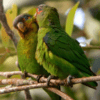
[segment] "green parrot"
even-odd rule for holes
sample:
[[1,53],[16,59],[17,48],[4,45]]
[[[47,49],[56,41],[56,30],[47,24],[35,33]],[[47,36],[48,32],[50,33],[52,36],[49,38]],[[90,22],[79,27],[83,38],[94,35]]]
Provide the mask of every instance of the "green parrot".
[[[37,22],[39,26],[38,37],[38,41],[35,56],[37,60],[37,62],[45,68],[51,75],[59,77],[61,79],[63,79],[69,76],[70,75],[78,78],[82,77],[86,77],[93,76],[96,75],[91,71],[89,62],[85,55],[83,50],[82,49],[79,45],[79,43],[68,35],[63,29],[60,24],[59,17],[57,10],[55,8],[48,6],[44,4],[42,4],[37,7],[37,8],[35,16]],[[96,88],[97,84],[96,82],[86,82],[88,83],[83,83],[83,84],[88,86],[92,88]]]
[[[36,22],[35,18],[28,14],[24,14],[17,16],[14,21],[13,24],[14,28],[17,29],[20,36],[20,39],[17,46],[18,61],[20,68],[22,72],[26,72],[39,75],[43,75],[47,76],[50,74],[43,68],[44,67],[40,65],[35,58],[35,53],[37,44],[37,40],[38,24]],[[60,97],[54,93],[49,91],[46,89],[44,89],[52,99],[53,100],[60,100]]]

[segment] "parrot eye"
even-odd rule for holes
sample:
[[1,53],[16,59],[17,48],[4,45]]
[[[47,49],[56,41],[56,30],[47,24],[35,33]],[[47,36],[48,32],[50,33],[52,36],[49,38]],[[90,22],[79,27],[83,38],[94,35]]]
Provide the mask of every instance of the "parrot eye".
[[37,14],[40,14],[42,11],[42,7],[41,9],[40,7],[36,9]]
[[42,11],[42,8],[38,8],[38,12]]
[[32,17],[30,16],[24,16],[23,19],[26,20],[30,19]]

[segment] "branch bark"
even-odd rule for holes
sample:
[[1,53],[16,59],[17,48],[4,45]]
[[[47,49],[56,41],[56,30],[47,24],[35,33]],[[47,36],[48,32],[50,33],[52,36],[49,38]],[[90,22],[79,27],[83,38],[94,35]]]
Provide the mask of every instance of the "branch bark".
[[[66,86],[68,85],[67,82],[67,78],[63,80],[57,79],[51,79],[50,82],[50,87],[47,86],[47,78],[43,77],[41,77],[40,80],[41,83],[37,83],[36,81],[23,79],[4,79],[0,80],[0,85],[8,85],[8,84],[12,85],[16,85],[18,86],[7,88],[0,88],[0,94],[2,94],[12,92],[25,90],[37,88],[46,88],[51,91],[57,94],[66,100],[74,100],[66,94],[59,90],[53,87],[55,86],[62,85]],[[74,84],[83,83],[93,81],[100,81],[100,76],[93,76],[89,77],[77,78],[71,79],[71,83]],[[9,77],[10,77],[14,75],[22,75],[24,74],[20,71],[14,71],[12,72],[0,72],[0,76]],[[36,79],[38,75],[27,73],[27,75]],[[28,100],[30,100],[29,98]]]
[[[36,86],[33,88],[37,88],[37,81],[22,79],[15,78],[13,79],[1,79],[0,81],[0,85],[17,85],[17,87],[13,87],[9,88],[6,90],[6,88],[1,88],[0,90],[1,90],[0,94],[12,92],[26,90],[28,89],[28,87],[26,86],[30,85],[34,84]],[[59,90],[55,88],[51,87],[49,88],[45,88],[48,89],[50,91],[55,93],[63,98],[63,99],[68,100],[74,100],[66,94]],[[7,78],[12,76],[15,75],[25,75],[20,71],[16,71],[12,72],[0,72],[0,76],[2,76],[7,77]],[[35,75],[28,73],[28,75],[34,78],[37,78],[38,75]],[[22,85],[24,85],[27,87],[18,87]],[[45,83],[45,87],[47,87],[47,83]],[[57,84],[53,85],[53,84],[50,86],[54,86]],[[31,100],[29,98],[28,96],[28,100]],[[29,86],[30,89],[32,87],[30,86]],[[44,82],[46,81],[41,81]],[[43,89],[42,85],[41,86]],[[46,79],[45,77],[44,79]],[[28,93],[27,95],[29,95]]]
[[64,93],[59,90],[55,88],[55,89],[50,87],[46,89],[48,89],[48,90],[53,92],[57,94],[62,97],[64,98],[62,99],[69,100],[73,100],[73,99]]
[[[17,82],[19,83],[19,81],[21,81],[21,83],[23,82],[24,83],[24,86],[15,86],[15,87],[9,87],[9,88],[5,87],[4,88],[0,88],[0,94],[5,94],[5,93],[16,92],[17,91],[27,90],[28,89],[29,90],[29,89],[40,88],[42,87],[42,88],[46,88],[47,87],[47,83],[36,83],[32,81],[33,83],[35,83],[35,84],[32,84],[32,85],[25,85],[25,83],[24,82],[28,80],[23,80],[23,79],[5,79],[5,80],[2,80],[2,81],[5,81],[5,82],[3,82],[5,86],[5,84],[18,84],[16,83]],[[49,88],[47,88],[49,91],[51,91],[59,95],[59,96],[61,96],[62,98],[66,100],[74,100],[66,94],[64,93],[63,92],[55,88],[51,88],[49,87]],[[32,98],[28,98],[28,100]],[[27,95],[29,95],[28,93]],[[1,79],[0,82],[1,82]],[[6,82],[8,82],[6,83]],[[30,84],[30,82],[29,83]],[[21,84],[22,85],[22,84]]]
[[[91,77],[87,77],[77,78],[71,79],[71,83],[74,84],[82,83],[94,81],[100,81],[100,76],[89,76]],[[67,78],[63,80],[57,79],[51,79],[50,82],[51,84],[49,85],[55,85],[53,86],[60,85],[67,85]],[[0,72],[0,76],[8,77],[9,76],[10,77],[14,75],[22,75],[24,74],[20,71],[15,71],[11,72]],[[27,73],[27,75],[36,79],[37,79],[37,76],[39,75]],[[47,78],[43,77],[41,77],[40,80],[41,83],[47,82]]]
[[8,87],[2,88],[0,90],[0,94],[8,93],[12,92],[25,90],[30,89],[39,88],[43,87],[43,88],[47,87],[47,84],[45,83],[39,83],[35,84],[29,85],[18,86],[7,88]]
[[23,79],[14,78],[12,79],[0,79],[0,85],[14,85],[19,86],[26,85],[30,85],[38,82],[35,82],[37,81]]

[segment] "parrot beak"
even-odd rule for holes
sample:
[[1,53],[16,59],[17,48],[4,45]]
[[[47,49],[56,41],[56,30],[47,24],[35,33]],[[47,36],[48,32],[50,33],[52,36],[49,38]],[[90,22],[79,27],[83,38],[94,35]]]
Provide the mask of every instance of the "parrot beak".
[[36,22],[37,22],[36,18],[37,16],[37,12],[36,12],[33,17],[34,17]]
[[42,11],[43,10],[39,11],[39,8],[36,8],[36,14],[35,12],[34,16],[36,19],[37,15],[41,13]]
[[25,32],[26,28],[23,22],[19,22],[17,25],[18,29],[22,32]]
[[37,14],[36,12],[34,15],[35,19],[37,15]]

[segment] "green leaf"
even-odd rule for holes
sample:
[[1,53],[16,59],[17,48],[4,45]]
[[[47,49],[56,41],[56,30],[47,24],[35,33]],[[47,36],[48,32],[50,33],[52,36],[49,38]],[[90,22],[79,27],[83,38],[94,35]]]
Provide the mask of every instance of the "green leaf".
[[72,35],[73,27],[74,17],[76,10],[77,9],[80,2],[77,2],[75,5],[70,11],[67,17],[66,22],[65,30],[70,37]]

